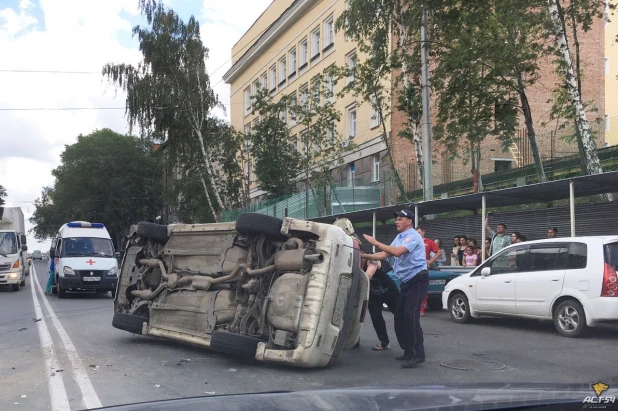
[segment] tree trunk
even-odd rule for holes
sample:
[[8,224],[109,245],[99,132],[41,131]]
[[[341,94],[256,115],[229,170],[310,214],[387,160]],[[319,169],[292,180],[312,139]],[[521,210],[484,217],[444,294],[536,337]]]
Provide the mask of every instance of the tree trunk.
[[540,182],[545,182],[547,181],[539,151],[530,107],[525,88],[520,73],[518,75],[518,81],[519,93],[524,120],[531,151],[533,156],[536,171]]
[[217,214],[214,208],[213,207],[212,203],[208,190],[207,186],[203,177],[200,177],[201,182],[205,193],[206,199],[212,214],[215,220],[216,222],[217,220]]
[[587,163],[586,174],[597,174],[602,173],[602,169],[597,150],[581,99],[573,69],[573,64],[569,48],[566,39],[566,35],[563,22],[560,17],[558,0],[548,0],[549,11],[554,24],[557,47],[565,66],[565,82],[571,103],[575,113],[575,121],[577,129],[581,136],[581,140],[584,151],[584,159]]
[[[210,181],[213,186],[213,190],[217,203],[218,209],[225,209],[227,208],[224,204],[220,196],[219,191],[211,165],[211,163],[205,148],[204,140],[203,136],[201,132],[198,128],[194,127],[194,130],[198,138],[200,144],[200,148],[205,164],[207,173],[209,177]],[[208,195],[208,193],[205,194]]]

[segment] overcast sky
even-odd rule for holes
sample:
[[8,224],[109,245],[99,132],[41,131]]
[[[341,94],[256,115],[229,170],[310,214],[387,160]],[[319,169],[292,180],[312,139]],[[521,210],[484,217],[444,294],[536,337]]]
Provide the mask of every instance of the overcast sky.
[[[7,206],[21,206],[27,219],[34,211],[33,201],[40,195],[42,187],[54,184],[50,171],[59,165],[60,155],[65,145],[74,143],[79,134],[87,134],[96,129],[109,128],[121,133],[127,132],[124,110],[100,110],[104,108],[124,107],[124,95],[116,92],[100,75],[102,66],[109,62],[137,63],[140,59],[137,42],[131,36],[132,27],[143,22],[137,10],[138,0],[0,0],[0,184],[8,190]],[[164,3],[172,8],[185,20],[194,15],[200,22],[203,42],[210,51],[207,65],[216,93],[229,110],[229,87],[220,79],[230,66],[231,47],[269,5],[271,0],[169,0]],[[49,243],[39,244],[29,235],[29,250],[49,248]],[[63,110],[68,108],[100,108],[95,110]],[[61,73],[43,73],[39,71],[53,71]],[[26,221],[28,230],[32,226]]]

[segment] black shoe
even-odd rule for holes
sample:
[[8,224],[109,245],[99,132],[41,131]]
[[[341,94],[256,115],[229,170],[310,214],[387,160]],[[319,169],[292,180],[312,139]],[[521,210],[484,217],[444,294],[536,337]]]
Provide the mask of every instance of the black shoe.
[[414,358],[412,355],[404,353],[404,355],[399,356],[395,358],[396,360],[401,361],[408,361]]
[[351,348],[356,349],[360,348],[360,341],[359,341]]
[[425,362],[425,359],[423,358],[413,358],[401,365],[401,368],[415,368],[419,366],[421,364]]

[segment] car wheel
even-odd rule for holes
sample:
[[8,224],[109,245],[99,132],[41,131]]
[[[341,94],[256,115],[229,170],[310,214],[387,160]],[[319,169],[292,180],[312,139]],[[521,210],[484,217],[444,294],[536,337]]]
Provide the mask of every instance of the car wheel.
[[64,299],[66,296],[66,292],[64,288],[62,287],[60,283],[58,283],[57,286],[57,294],[59,299]]
[[20,291],[20,283],[16,283],[18,284],[12,284],[12,291],[17,292],[15,291]]
[[443,308],[441,299],[437,298],[429,298],[427,302],[428,306],[429,309],[434,310],[440,310]]
[[245,335],[237,334],[225,331],[215,331],[212,335],[210,347],[213,351],[234,355],[246,359],[254,359],[257,349],[258,343],[264,341],[259,338]]
[[573,299],[569,299],[562,302],[555,308],[553,318],[555,327],[561,335],[574,338],[582,336],[587,331],[587,327],[585,313],[580,303]]
[[256,213],[241,213],[236,220],[236,231],[241,234],[252,235],[256,235],[263,234],[277,241],[284,241],[288,238],[280,233],[281,231],[283,220],[272,216]]
[[466,296],[462,293],[456,293],[450,298],[449,303],[449,309],[450,315],[452,320],[458,323],[465,323],[469,322],[471,317],[470,312],[469,302]]
[[146,317],[131,314],[121,313],[115,313],[112,322],[112,326],[118,329],[141,335],[144,322],[149,323],[149,319]]
[[167,226],[148,222],[138,222],[136,233],[139,237],[148,238],[164,243],[166,243],[168,239],[167,230]]

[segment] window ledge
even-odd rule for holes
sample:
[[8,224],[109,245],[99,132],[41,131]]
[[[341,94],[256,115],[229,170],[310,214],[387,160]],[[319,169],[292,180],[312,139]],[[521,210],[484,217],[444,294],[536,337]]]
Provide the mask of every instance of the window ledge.
[[297,71],[294,71],[290,73],[288,77],[288,79],[290,79],[295,76],[296,72]]
[[325,52],[333,48],[334,46],[334,42],[331,43],[325,47],[323,48],[323,52]]
[[321,55],[322,54],[319,53],[315,54],[315,55],[311,57],[311,62],[312,62],[318,59],[318,57],[319,59]]
[[303,64],[299,67],[299,70],[301,70],[307,67],[308,66],[308,62],[307,62]]
[[285,79],[281,81],[280,81],[278,85],[279,87],[283,87],[281,86],[285,85],[286,81]]

